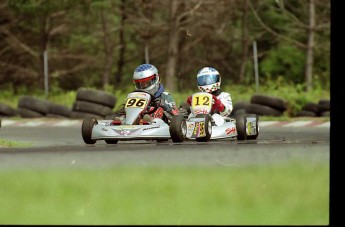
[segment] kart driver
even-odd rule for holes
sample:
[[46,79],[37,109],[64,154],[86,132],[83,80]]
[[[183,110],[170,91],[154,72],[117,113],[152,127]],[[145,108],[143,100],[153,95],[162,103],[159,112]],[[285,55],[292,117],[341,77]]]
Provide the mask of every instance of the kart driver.
[[135,85],[135,89],[139,91],[144,91],[149,93],[154,96],[154,100],[151,101],[151,109],[155,107],[161,107],[163,108],[158,108],[155,112],[149,115],[145,115],[143,119],[150,122],[153,118],[163,118],[163,113],[162,109],[167,112],[171,115],[175,115],[179,113],[174,99],[169,93],[164,91],[164,87],[160,82],[160,77],[158,73],[158,69],[154,65],[150,64],[142,64],[137,67],[134,71],[133,76],[133,82]]
[[[206,92],[212,94],[214,102],[212,106],[212,110],[211,111],[216,113],[219,112],[219,114],[223,117],[229,117],[233,109],[232,101],[230,93],[225,92],[220,89],[221,79],[219,72],[215,69],[211,67],[204,67],[198,72],[197,77],[197,83],[198,89],[202,92]],[[192,98],[190,95],[187,100],[187,104],[191,105]]]

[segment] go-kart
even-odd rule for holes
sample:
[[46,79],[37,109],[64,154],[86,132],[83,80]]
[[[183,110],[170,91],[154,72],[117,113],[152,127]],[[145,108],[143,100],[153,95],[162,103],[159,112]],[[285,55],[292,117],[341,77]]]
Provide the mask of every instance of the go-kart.
[[190,113],[186,120],[180,115],[176,115],[172,117],[170,125],[170,132],[173,142],[181,142],[185,139],[194,139],[199,142],[206,142],[211,139],[236,138],[239,140],[254,140],[258,137],[259,131],[259,127],[258,116],[255,114],[245,114],[237,115],[236,118],[224,117],[212,111],[212,104],[214,100],[213,95],[205,92],[199,92],[192,95],[192,101],[189,109]]
[[[170,139],[169,125],[171,117],[172,116],[160,107],[155,107],[149,106],[154,98],[151,94],[141,91],[135,91],[128,94],[125,102],[123,105],[123,113],[117,120],[111,119],[98,120],[93,117],[85,117],[82,124],[82,138],[86,144],[95,144],[97,140],[103,140],[109,144],[116,144],[120,140],[150,140],[165,141]],[[145,120],[144,115],[154,113],[159,113],[159,117],[155,117],[149,121]],[[159,111],[156,110],[161,108]]]

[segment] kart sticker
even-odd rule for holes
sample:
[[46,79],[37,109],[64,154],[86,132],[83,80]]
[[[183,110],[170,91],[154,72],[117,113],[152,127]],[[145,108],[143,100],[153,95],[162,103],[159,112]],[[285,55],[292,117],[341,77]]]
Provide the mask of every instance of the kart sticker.
[[120,135],[125,136],[131,135],[133,134],[141,128],[136,128],[138,129],[113,129],[113,131]]
[[125,105],[125,108],[143,108],[145,107],[147,103],[147,99],[135,98],[128,98]]
[[212,99],[210,94],[198,93],[199,94],[194,94],[192,98],[192,108],[197,108],[202,107],[211,108],[212,103]]
[[230,127],[232,128],[227,128],[225,131],[227,135],[232,134],[230,133],[235,133],[236,129],[235,127]]
[[205,128],[204,126],[204,122],[195,122],[195,126],[193,132],[193,136],[196,137],[200,137],[205,136],[205,132],[204,128]]
[[248,122],[247,125],[246,131],[247,135],[255,135],[256,133],[256,122]]

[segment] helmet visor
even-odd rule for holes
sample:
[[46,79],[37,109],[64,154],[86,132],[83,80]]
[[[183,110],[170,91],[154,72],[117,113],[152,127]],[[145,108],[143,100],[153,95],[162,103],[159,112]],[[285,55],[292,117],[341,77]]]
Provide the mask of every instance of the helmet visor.
[[146,78],[141,79],[133,80],[134,83],[136,88],[139,89],[145,89],[147,88],[156,82],[157,78],[156,74],[155,74],[151,76]]
[[203,75],[198,77],[197,76],[197,80],[198,86],[201,86],[213,84],[219,82],[220,76],[218,75]]

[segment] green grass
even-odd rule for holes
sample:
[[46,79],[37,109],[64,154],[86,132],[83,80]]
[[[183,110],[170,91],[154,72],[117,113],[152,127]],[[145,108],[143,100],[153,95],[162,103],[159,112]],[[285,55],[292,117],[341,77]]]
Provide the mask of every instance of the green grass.
[[1,139],[0,137],[0,148],[3,147],[18,147],[16,148],[25,147],[29,147],[33,144],[32,143],[20,142],[14,141],[10,141],[5,139]]
[[155,224],[168,225],[211,225],[215,224],[224,225],[329,225],[329,163],[293,162],[277,165],[229,167],[116,167],[109,169],[32,170],[0,171],[0,202],[0,224],[54,224],[120,225]]

